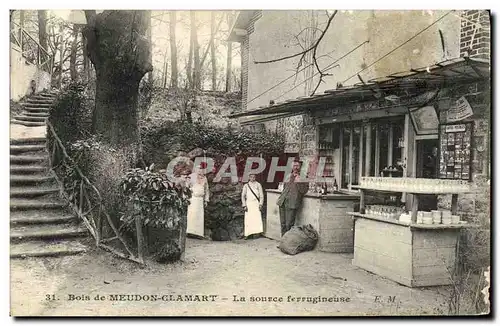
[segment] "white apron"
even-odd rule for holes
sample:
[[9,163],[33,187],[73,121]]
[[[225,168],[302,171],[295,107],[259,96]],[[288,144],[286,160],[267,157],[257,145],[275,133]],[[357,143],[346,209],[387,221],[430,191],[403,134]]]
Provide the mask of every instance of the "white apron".
[[192,197],[191,197],[187,212],[187,233],[204,237],[204,206],[205,192],[205,188],[204,184],[194,183],[191,188],[192,192]]
[[[263,228],[262,217],[261,212],[259,208],[260,202],[249,189],[246,189],[246,199],[245,201],[247,209],[244,216],[244,237],[254,234],[258,234],[263,232]],[[255,183],[252,189],[254,193],[260,197],[263,195],[259,190],[259,184]],[[249,182],[245,187],[251,187]]]

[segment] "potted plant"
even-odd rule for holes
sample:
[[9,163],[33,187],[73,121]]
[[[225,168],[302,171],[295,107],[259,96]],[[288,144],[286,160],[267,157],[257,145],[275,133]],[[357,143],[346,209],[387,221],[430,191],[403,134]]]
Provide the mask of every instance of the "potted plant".
[[190,190],[181,183],[175,180],[170,180],[164,172],[152,172],[153,165],[145,169],[136,168],[128,170],[122,180],[122,189],[127,203],[126,208],[121,217],[123,227],[130,228],[134,227],[136,219],[140,220],[146,237],[144,252],[157,261],[163,263],[179,260],[183,255],[185,247],[187,216],[187,208],[189,204]]

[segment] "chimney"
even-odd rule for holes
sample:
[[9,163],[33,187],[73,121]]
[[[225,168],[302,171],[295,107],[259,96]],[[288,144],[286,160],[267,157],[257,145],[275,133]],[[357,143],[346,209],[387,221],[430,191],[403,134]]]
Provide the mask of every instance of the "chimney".
[[490,10],[464,10],[461,14],[460,43],[460,57],[465,57],[486,59],[490,61],[491,54],[490,47],[490,32],[491,28],[490,19]]

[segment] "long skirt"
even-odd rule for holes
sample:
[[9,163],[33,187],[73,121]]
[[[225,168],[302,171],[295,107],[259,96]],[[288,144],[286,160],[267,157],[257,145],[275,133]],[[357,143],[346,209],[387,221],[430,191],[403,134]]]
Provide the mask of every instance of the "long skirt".
[[192,196],[190,201],[190,205],[188,206],[187,215],[187,233],[199,236],[204,238],[204,198],[200,197]]
[[248,200],[248,198],[246,202],[247,210],[245,213],[244,220],[244,236],[248,236],[254,234],[258,234],[263,232],[263,225],[261,212],[259,208],[259,201],[255,200]]

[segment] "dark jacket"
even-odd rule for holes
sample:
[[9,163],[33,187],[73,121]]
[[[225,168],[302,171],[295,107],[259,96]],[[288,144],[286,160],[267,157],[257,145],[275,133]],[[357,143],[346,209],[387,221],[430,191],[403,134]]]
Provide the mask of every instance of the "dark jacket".
[[302,202],[303,197],[307,192],[309,188],[308,182],[293,182],[289,181],[285,183],[284,188],[282,193],[279,197],[277,201],[277,206],[283,206],[290,209],[295,209],[299,208]]

